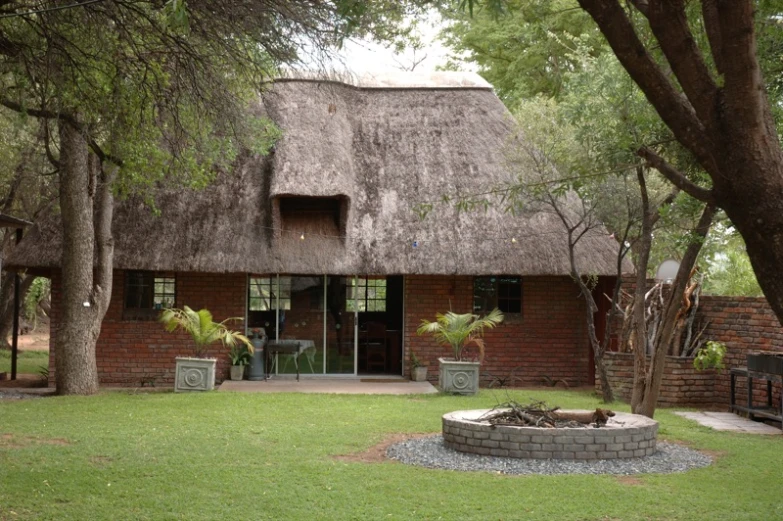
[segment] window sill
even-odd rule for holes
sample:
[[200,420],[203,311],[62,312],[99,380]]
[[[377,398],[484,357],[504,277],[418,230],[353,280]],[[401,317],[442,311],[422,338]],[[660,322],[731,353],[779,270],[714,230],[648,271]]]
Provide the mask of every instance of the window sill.
[[150,309],[126,309],[123,310],[122,321],[144,321],[149,322],[157,320],[162,310]]

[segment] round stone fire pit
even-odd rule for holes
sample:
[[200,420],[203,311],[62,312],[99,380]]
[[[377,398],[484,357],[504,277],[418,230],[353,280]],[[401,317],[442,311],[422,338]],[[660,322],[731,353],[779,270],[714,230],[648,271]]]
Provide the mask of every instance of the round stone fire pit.
[[546,428],[505,425],[492,425],[488,422],[477,420],[488,412],[488,409],[450,412],[442,417],[442,427],[444,443],[446,447],[462,452],[503,457],[538,459],[602,460],[643,457],[655,454],[658,422],[644,416],[619,412],[599,429],[589,425],[584,428]]

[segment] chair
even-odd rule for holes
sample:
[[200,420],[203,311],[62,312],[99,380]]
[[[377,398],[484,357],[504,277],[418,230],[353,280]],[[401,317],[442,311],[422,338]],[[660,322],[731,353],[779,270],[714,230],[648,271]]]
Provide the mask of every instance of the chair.
[[366,370],[369,372],[378,372],[382,373],[386,371],[387,346],[385,325],[381,323],[368,322],[366,326]]

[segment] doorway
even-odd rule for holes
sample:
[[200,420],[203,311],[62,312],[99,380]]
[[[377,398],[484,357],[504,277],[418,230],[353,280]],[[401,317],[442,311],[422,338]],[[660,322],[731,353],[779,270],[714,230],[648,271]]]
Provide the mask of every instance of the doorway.
[[[304,349],[298,356],[300,374],[341,375],[402,375],[403,276],[378,277],[270,275],[248,277],[247,320],[248,332],[263,327],[270,340],[298,340]],[[276,374],[294,374],[297,366],[289,360],[278,359],[274,365]]]

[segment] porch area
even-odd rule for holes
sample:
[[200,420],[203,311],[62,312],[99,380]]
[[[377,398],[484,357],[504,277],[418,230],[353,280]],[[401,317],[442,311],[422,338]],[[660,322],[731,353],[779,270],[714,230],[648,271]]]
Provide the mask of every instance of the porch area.
[[250,381],[246,380],[238,381],[225,381],[218,387],[218,391],[262,393],[306,393],[317,394],[321,393],[338,394],[397,395],[420,394],[437,394],[437,389],[428,382],[415,382],[402,378],[302,378],[299,382],[294,378],[275,378],[265,381]]

